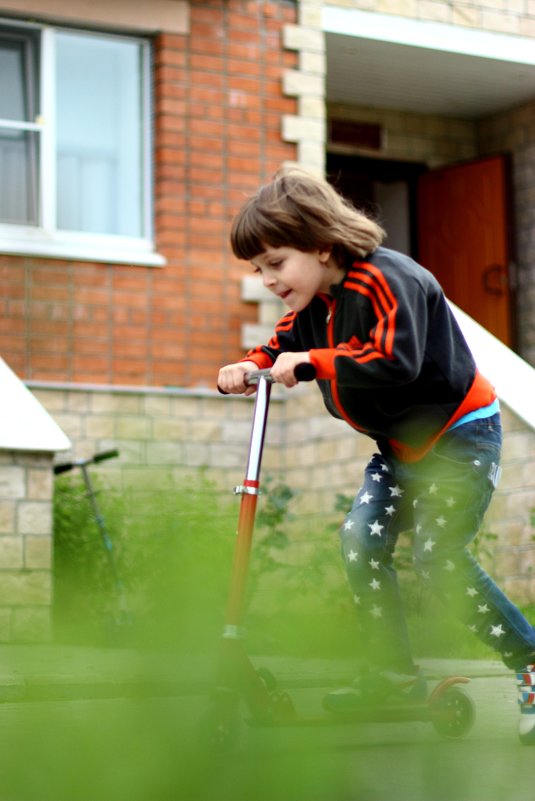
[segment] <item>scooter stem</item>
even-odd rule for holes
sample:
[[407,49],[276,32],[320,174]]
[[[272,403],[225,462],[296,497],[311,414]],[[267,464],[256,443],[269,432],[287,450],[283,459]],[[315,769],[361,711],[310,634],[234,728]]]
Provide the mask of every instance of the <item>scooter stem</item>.
[[259,481],[271,389],[271,382],[266,378],[261,376],[258,380],[247,466],[243,485],[235,488],[235,493],[242,495],[231,580],[231,587],[224,627],[223,637],[233,639],[240,637],[240,623],[245,593],[259,487]]

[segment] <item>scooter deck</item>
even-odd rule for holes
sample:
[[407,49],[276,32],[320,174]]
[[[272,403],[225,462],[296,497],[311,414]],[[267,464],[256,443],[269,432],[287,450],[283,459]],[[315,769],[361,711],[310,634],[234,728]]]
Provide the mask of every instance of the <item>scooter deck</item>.
[[418,722],[430,723],[442,734],[448,737],[459,737],[471,728],[474,718],[474,707],[468,696],[459,689],[453,689],[455,685],[468,683],[469,679],[459,676],[452,676],[444,679],[438,683],[427,699],[416,702],[360,705],[349,709],[331,710],[318,714],[298,714],[289,695],[285,692],[273,694],[272,705],[264,714],[252,716],[244,720],[252,728],[267,727],[313,727],[375,723],[395,723]]
[[246,718],[245,722],[251,727],[255,728],[268,727],[314,727],[361,723],[384,722],[409,722],[414,721],[424,722],[432,720],[432,712],[426,701],[417,704],[399,705],[387,705],[374,708],[372,707],[347,710],[343,712],[326,712],[322,714],[312,715],[297,714],[289,717],[274,715],[270,715],[263,718]]

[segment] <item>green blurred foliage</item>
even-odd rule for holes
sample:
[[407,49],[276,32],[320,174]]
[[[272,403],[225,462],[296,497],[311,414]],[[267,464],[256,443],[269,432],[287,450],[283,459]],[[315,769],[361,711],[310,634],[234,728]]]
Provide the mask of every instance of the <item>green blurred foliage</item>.
[[[81,477],[71,474],[56,478],[55,515],[55,591],[54,612],[56,640],[66,643],[180,648],[190,651],[211,651],[216,647],[222,628],[230,581],[240,500],[222,498],[201,471],[177,488],[167,481],[163,490],[153,486],[149,476],[120,492],[106,485],[97,473],[93,479],[106,530],[113,545],[113,555],[123,589],[118,592],[96,520],[92,515]],[[324,531],[313,531],[291,512],[295,491],[267,475],[259,501],[244,611],[248,650],[258,654],[292,654],[300,656],[359,656],[367,647],[359,641],[355,610],[339,552],[336,517],[341,517],[351,505],[350,497],[337,495],[334,512],[324,520]],[[489,651],[448,614],[447,610],[418,581],[412,568],[410,531],[400,538],[396,563],[410,631],[417,656],[489,658]],[[477,557],[488,557],[496,535],[482,531],[474,547]]]
[[60,642],[105,645],[162,645],[192,649],[204,647],[210,637],[215,640],[221,626],[228,585],[236,523],[234,505],[225,507],[208,481],[200,474],[178,488],[160,490],[151,488],[149,478],[145,490],[138,476],[136,485],[121,492],[108,487],[97,474],[92,479],[97,495],[97,502],[112,549],[119,585],[115,579],[97,521],[93,515],[81,480],[77,475],[61,476],[56,480],[54,508],[54,616],[56,637]]

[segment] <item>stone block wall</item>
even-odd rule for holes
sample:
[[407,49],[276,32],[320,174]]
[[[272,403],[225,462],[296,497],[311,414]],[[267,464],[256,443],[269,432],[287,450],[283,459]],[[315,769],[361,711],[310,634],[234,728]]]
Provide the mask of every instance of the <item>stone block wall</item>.
[[508,113],[494,115],[478,123],[476,130],[481,154],[504,152],[511,153],[512,226],[514,231],[512,244],[515,267],[513,273],[517,284],[513,287],[517,317],[518,351],[530,364],[535,364],[535,319],[533,313],[535,301],[535,273],[533,267],[535,260],[535,101],[521,106]]
[[51,635],[52,567],[52,510],[53,454],[0,451],[0,642],[47,641]]
[[535,36],[535,11],[530,2],[499,0],[337,0],[326,4],[366,11],[408,17],[422,21],[428,21],[444,23],[503,33],[530,36]]

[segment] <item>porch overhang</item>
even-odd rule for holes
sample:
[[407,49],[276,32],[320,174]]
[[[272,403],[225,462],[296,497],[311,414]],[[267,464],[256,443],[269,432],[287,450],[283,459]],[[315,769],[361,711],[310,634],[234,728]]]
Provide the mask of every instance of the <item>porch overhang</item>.
[[441,23],[419,21],[395,16],[324,5],[322,12],[322,25],[326,38],[327,75],[326,80],[326,97],[329,102],[475,120],[521,105],[535,98],[535,42],[534,38],[484,31]]

